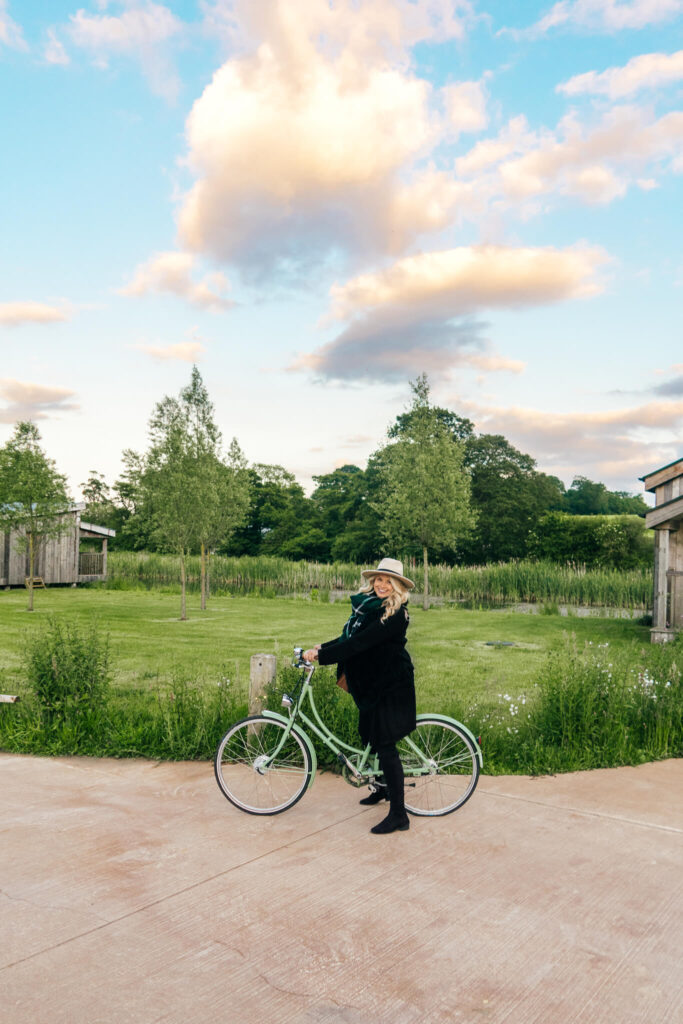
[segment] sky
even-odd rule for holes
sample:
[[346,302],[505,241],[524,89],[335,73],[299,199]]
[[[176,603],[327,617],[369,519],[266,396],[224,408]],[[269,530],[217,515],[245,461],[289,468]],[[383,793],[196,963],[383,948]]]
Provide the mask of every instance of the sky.
[[682,456],[683,350],[682,336],[683,0],[326,0],[54,0],[0,0],[0,240],[0,445],[10,438],[16,420],[32,419],[76,500],[91,469],[116,480],[124,448],[145,451],[154,403],[186,386],[195,362],[208,389],[226,444],[235,436],[250,463],[281,463],[310,491],[313,477],[350,462],[363,467],[411,396],[410,382],[427,373],[433,402],[471,419],[479,432],[502,434],[568,486],[578,474],[630,493],[642,492],[639,477]]

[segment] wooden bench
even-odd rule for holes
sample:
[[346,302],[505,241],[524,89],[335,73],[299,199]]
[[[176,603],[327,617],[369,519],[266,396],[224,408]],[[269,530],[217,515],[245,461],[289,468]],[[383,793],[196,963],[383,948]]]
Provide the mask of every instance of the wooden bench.
[[[46,586],[42,577],[33,577],[33,581],[32,584],[34,589],[41,588],[46,589]],[[29,589],[31,582],[31,577],[25,577],[25,587]]]

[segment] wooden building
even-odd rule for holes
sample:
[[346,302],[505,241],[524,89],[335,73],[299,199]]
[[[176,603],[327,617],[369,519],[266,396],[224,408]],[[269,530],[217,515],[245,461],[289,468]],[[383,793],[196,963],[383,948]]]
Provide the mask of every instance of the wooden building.
[[[81,514],[85,506],[80,503],[63,514],[68,526],[56,537],[43,538],[38,544],[34,560],[34,578],[41,578],[45,584],[74,584],[105,579],[107,574],[107,543],[109,538],[115,536],[115,530],[82,521]],[[0,532],[0,586],[24,586],[29,575],[29,551],[21,551],[17,542],[20,536],[16,530],[9,533]],[[81,543],[88,540],[100,541],[100,551],[81,551]]]
[[646,514],[646,526],[655,530],[654,599],[653,622],[651,637],[653,642],[665,642],[674,638],[677,631],[683,628],[683,532],[681,528],[683,521],[683,457],[641,478],[647,491],[655,494],[655,507]]

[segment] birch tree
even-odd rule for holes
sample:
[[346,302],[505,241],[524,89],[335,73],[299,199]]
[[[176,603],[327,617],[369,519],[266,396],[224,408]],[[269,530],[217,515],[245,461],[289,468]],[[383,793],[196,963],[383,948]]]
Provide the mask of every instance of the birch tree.
[[246,463],[236,440],[231,443],[227,457],[222,453],[220,432],[215,424],[213,407],[198,370],[194,366],[190,383],[177,398],[165,397],[156,406],[150,421],[150,447],[145,458],[140,480],[145,499],[144,504],[151,515],[153,539],[160,548],[175,551],[180,558],[181,620],[187,619],[186,592],[186,558],[189,553],[199,550],[201,555],[201,608],[205,609],[207,588],[206,554],[212,546],[224,541],[244,521],[249,503],[249,481]]

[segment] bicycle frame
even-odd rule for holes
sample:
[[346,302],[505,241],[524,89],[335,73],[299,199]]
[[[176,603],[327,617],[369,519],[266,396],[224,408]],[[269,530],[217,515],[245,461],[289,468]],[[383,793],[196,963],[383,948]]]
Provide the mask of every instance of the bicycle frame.
[[[302,678],[293,696],[283,693],[282,704],[289,711],[287,716],[266,710],[261,714],[288,724],[272,757],[274,761],[293,729],[297,728],[297,732],[307,744],[316,764],[317,760],[311,741],[304,729],[296,727],[299,720],[325,744],[348,769],[361,786],[366,780],[380,774],[377,755],[372,755],[370,743],[364,748],[356,747],[341,740],[323,723],[314,701],[311,679],[315,670],[314,664],[303,661],[300,650],[295,649],[298,660],[293,666],[302,669]],[[418,776],[435,770],[435,766],[412,741],[409,736],[404,739],[415,755],[418,767],[404,769],[409,776]],[[461,723],[455,723],[471,737],[481,768],[483,761],[481,751],[473,734]],[[307,698],[313,718],[306,714],[302,706]],[[356,763],[352,762],[344,751],[356,756]],[[444,716],[432,716],[447,721],[455,721]],[[311,784],[316,771],[311,776]]]
[[[300,661],[295,667],[303,669],[302,679],[293,697],[283,693],[282,703],[288,710],[288,716],[266,710],[262,712],[263,715],[289,723],[289,727],[284,731],[281,740],[273,754],[274,759],[286,741],[290,733],[299,720],[326,745],[361,783],[368,777],[380,774],[377,756],[371,754],[370,743],[364,748],[356,747],[341,740],[323,722],[314,701],[311,679],[315,670],[315,665]],[[361,759],[356,764],[352,763],[343,751],[345,750]],[[313,718],[306,714],[302,706],[307,697]],[[300,728],[299,733],[308,740],[306,733]]]

